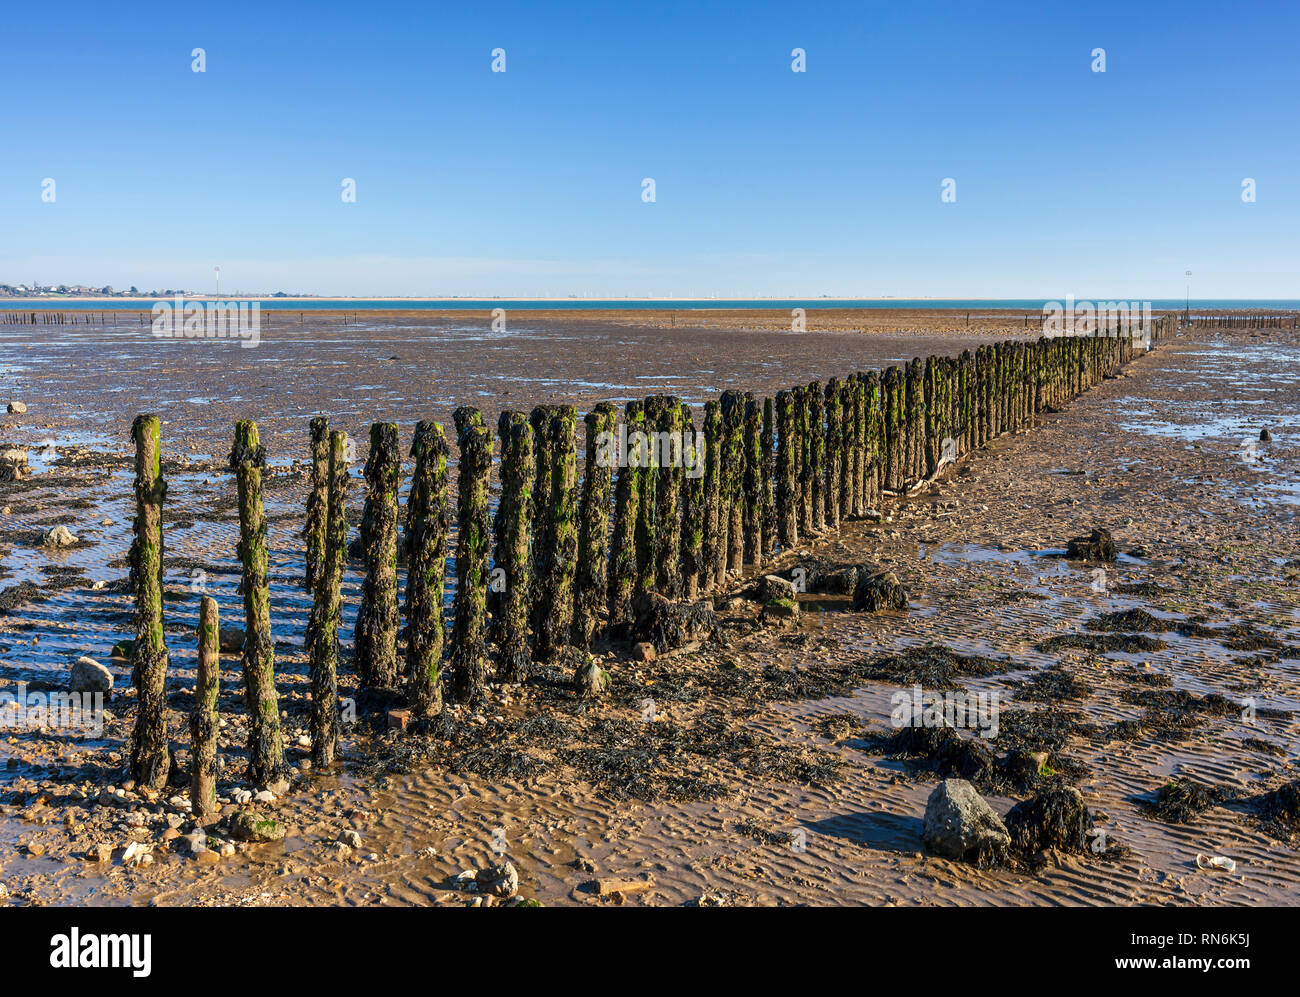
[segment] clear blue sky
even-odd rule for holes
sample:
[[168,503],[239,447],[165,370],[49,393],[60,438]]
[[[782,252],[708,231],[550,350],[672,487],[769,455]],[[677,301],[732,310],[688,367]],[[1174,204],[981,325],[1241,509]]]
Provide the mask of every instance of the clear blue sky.
[[[0,74],[4,144],[0,162],[0,280],[211,289],[213,265],[222,265],[222,289],[365,295],[1065,296],[1181,297],[1188,268],[1194,297],[1300,296],[1300,57],[1300,5],[1274,3],[759,4],[472,4],[412,3],[63,5],[8,12]],[[491,49],[506,49],[507,72],[491,73]],[[791,72],[793,48],[807,50],[807,73]],[[206,73],[191,72],[192,48],[206,49]],[[1242,203],[1241,181],[1256,179],[1257,203]],[[941,180],[956,179],[956,203],[941,202]],[[1091,72],[1093,48],[1106,48],[1106,73]],[[356,203],[341,201],[342,178],[356,179]],[[642,202],[642,178],[656,179],[656,203]],[[45,177],[55,179],[55,203],[40,200]]]

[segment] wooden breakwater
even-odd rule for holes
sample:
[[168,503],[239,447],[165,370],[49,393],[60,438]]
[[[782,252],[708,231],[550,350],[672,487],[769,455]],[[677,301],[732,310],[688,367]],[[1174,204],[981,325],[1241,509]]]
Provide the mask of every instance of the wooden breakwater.
[[[684,601],[720,594],[746,570],[761,569],[799,544],[834,531],[842,521],[878,514],[887,496],[907,493],[998,436],[1029,427],[1038,413],[1057,410],[1178,329],[1176,315],[1151,322],[1141,339],[1128,334],[1009,340],[877,371],[857,372],[783,390],[768,398],[732,389],[697,410],[671,395],[628,401],[620,424],[613,404],[598,405],[583,417],[580,466],[578,412],[568,404],[502,412],[494,430],[475,407],[459,407],[452,416],[459,454],[455,508],[449,508],[449,450],[445,427],[429,420],[418,424],[411,452],[416,464],[405,510],[398,501],[402,473],[395,423],[376,423],[371,429],[360,537],[363,576],[352,667],[364,687],[399,694],[415,718],[436,715],[446,700],[472,705],[485,700],[489,678],[523,682],[531,664],[630,630],[639,596]],[[307,632],[313,698],[311,726],[313,760],[328,765],[337,752],[342,570],[347,556],[347,438],[318,417],[310,425],[313,470],[305,518],[306,585],[314,600]],[[138,620],[132,659],[139,704],[130,752],[132,775],[142,785],[159,788],[167,781],[168,755],[162,707],[168,661],[163,629],[161,505],[165,495],[156,416],[141,415],[135,422],[137,515],[130,564]],[[244,613],[243,680],[249,722],[250,780],[269,785],[285,770],[276,691],[261,477],[267,459],[253,422],[239,422],[230,459],[238,487]],[[213,696],[210,661],[195,708],[196,751],[207,757]],[[443,580],[454,535],[456,580],[450,623],[444,616]],[[215,605],[202,616],[200,650],[210,659]],[[210,797],[209,766],[195,766],[195,794]],[[398,591],[398,543],[407,557],[405,592]],[[494,515],[489,500],[494,467],[501,487]],[[405,616],[405,653],[401,653],[400,617]]]
[[1181,324],[1183,328],[1202,329],[1224,328],[1231,329],[1282,329],[1295,330],[1300,327],[1300,314],[1270,311],[1264,312],[1230,313],[1209,313],[1186,315],[1182,316]]

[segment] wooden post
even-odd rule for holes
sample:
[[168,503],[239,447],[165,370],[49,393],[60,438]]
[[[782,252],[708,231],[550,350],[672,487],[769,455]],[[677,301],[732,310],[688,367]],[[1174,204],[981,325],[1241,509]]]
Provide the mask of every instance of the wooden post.
[[632,443],[634,436],[644,437],[644,414],[641,400],[630,400],[625,405],[626,461],[620,462],[615,493],[614,532],[610,560],[608,592],[609,626],[613,628],[632,621],[631,603],[637,580],[637,525],[639,521],[640,491],[642,481],[640,467],[641,448]]
[[194,818],[201,825],[216,817],[219,812],[216,800],[218,722],[217,709],[220,672],[219,649],[219,616],[217,603],[211,596],[203,595],[200,602],[196,681],[190,720],[191,742],[191,807]]
[[536,637],[533,653],[534,660],[545,660],[555,655],[570,639],[574,613],[573,586],[576,566],[577,534],[576,409],[569,405],[550,406],[546,420],[546,448],[551,461],[545,468],[541,463],[541,448],[539,443],[538,475],[547,477],[546,506],[537,505],[537,529],[534,537],[536,573],[534,584],[536,613],[534,627]]
[[761,442],[762,412],[760,403],[748,392],[745,397],[744,421],[743,486],[742,520],[744,533],[743,548],[744,563],[761,565],[763,556],[763,510],[762,499],[763,477],[763,454]]
[[531,657],[528,641],[528,620],[533,583],[530,550],[533,532],[533,489],[537,473],[534,449],[534,430],[527,418],[520,412],[503,411],[497,421],[501,444],[501,491],[495,529],[496,542],[495,567],[499,573],[505,589],[495,595],[493,630],[499,653],[499,676],[503,681],[521,683],[527,678]]
[[720,401],[712,400],[705,403],[704,428],[706,453],[705,460],[703,530],[702,538],[703,588],[710,591],[722,585],[725,579],[726,541],[724,521],[723,474],[723,438],[725,434]]
[[[303,534],[306,546],[304,588],[309,595],[313,593],[323,574],[328,513],[329,447],[329,422],[325,417],[312,418],[310,425],[312,462],[311,485],[306,504],[306,521]],[[309,620],[304,639],[305,652],[310,660],[315,635]]]
[[407,559],[407,579],[404,610],[407,623],[406,673],[409,700],[414,716],[430,718],[442,710],[442,666],[445,641],[444,603],[448,521],[447,498],[448,447],[442,425],[432,421],[419,421],[410,450],[415,463],[407,505],[405,543]]
[[587,649],[598,629],[601,615],[607,601],[609,526],[613,447],[612,443],[616,420],[616,409],[611,403],[600,403],[584,416],[586,453],[582,490],[576,571],[574,578],[572,644]]
[[690,602],[698,598],[703,570],[703,544],[705,489],[704,477],[706,456],[704,445],[697,440],[693,414],[689,405],[683,403],[680,408],[680,424],[682,435],[682,455],[683,461],[681,546],[682,596]]
[[321,577],[315,589],[310,625],[315,635],[312,648],[310,671],[312,698],[310,725],[313,765],[326,767],[332,764],[336,756],[339,736],[339,718],[337,684],[338,648],[338,632],[341,614],[341,585],[347,542],[346,500],[348,481],[347,434],[340,431],[331,431],[329,439],[326,524]]
[[364,471],[367,488],[360,535],[365,570],[355,632],[356,665],[364,688],[394,688],[398,685],[397,638],[399,623],[397,572],[397,538],[398,496],[401,474],[398,428],[395,423],[373,423],[370,433],[370,449]]
[[680,557],[681,541],[681,483],[683,479],[681,421],[681,400],[675,396],[660,396],[656,423],[658,464],[655,479],[655,588],[670,600],[680,598],[682,585]]
[[230,463],[237,477],[241,537],[238,551],[243,567],[242,584],[245,613],[245,635],[243,647],[243,673],[249,732],[249,756],[248,777],[255,785],[268,786],[281,778],[284,767],[283,749],[274,672],[274,646],[270,623],[267,534],[262,495],[262,470],[265,465],[265,450],[260,444],[256,424],[251,420],[237,421]]
[[775,468],[775,416],[774,401],[770,396],[763,399],[763,414],[760,438],[762,486],[761,490],[762,558],[764,562],[771,561],[776,556],[777,537],[774,472]]
[[130,772],[139,785],[161,790],[166,784],[170,763],[165,722],[168,655],[164,636],[162,594],[162,563],[163,543],[161,513],[166,484],[161,472],[160,420],[155,414],[142,414],[135,419],[131,432],[136,445],[135,480],[136,512],[133,541],[130,554],[130,582],[134,590],[137,611],[136,634],[132,654],[132,675],[137,694],[137,716],[130,743]]
[[482,424],[481,415],[477,420],[469,418],[456,420],[461,427],[459,439],[460,458],[458,486],[458,530],[456,559],[457,587],[454,603],[454,622],[451,656],[455,693],[458,702],[473,706],[486,697],[486,603],[491,522],[489,512],[489,485],[493,444],[491,431]]
[[783,390],[776,395],[776,435],[775,500],[778,538],[782,550],[790,550],[798,543],[799,523],[798,484],[795,466],[796,409],[793,391]]
[[724,392],[721,399],[724,434],[722,458],[722,501],[720,511],[720,530],[725,525],[725,567],[727,572],[740,572],[743,568],[743,510],[742,505],[744,462],[743,444],[745,399],[742,392],[734,390]]

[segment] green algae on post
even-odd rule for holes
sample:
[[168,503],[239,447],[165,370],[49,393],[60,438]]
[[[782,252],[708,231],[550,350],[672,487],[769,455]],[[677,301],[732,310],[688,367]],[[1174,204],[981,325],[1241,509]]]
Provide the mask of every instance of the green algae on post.
[[218,728],[217,709],[220,671],[219,650],[219,615],[216,600],[204,594],[200,602],[196,679],[190,721],[191,745],[191,805],[193,817],[200,825],[219,815],[216,792]]
[[417,717],[435,716],[443,709],[442,668],[445,640],[443,610],[448,531],[447,480],[449,451],[442,426],[437,422],[419,421],[410,450],[415,462],[408,500],[405,538],[407,567],[407,579],[404,612],[407,621],[406,678],[409,704]]
[[495,524],[496,539],[494,577],[501,584],[490,586],[490,593],[495,597],[492,628],[499,655],[498,674],[502,681],[521,682],[527,679],[531,657],[528,645],[528,617],[533,584],[530,547],[533,534],[533,488],[537,472],[534,450],[535,431],[526,417],[520,412],[503,411],[497,420],[502,452],[500,466],[501,492]]
[[489,488],[493,443],[492,434],[480,420],[458,420],[463,427],[459,440],[460,458],[458,488],[458,530],[456,559],[457,589],[455,597],[451,660],[455,696],[458,703],[474,706],[486,696],[486,600],[488,583],[490,521],[489,508]]
[[311,652],[310,671],[312,702],[310,721],[311,756],[314,766],[323,767],[331,765],[336,757],[339,735],[339,708],[337,677],[339,651],[338,632],[341,620],[341,582],[346,555],[347,538],[346,501],[348,481],[347,435],[340,431],[331,431],[329,440],[326,523],[322,561],[322,573],[315,591],[310,624],[316,636]]
[[399,626],[397,571],[397,538],[398,496],[401,480],[401,463],[397,425],[393,423],[376,423],[371,426],[369,454],[364,470],[367,488],[360,533],[361,548],[365,569],[355,631],[355,653],[358,672],[364,688],[394,688],[398,685],[397,637]]

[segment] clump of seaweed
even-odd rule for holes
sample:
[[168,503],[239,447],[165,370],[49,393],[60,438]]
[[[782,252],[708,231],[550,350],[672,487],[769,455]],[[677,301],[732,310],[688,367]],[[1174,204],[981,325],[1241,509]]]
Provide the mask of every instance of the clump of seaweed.
[[1128,653],[1139,653],[1159,651],[1169,647],[1165,641],[1145,634],[1120,634],[1116,633],[1096,634],[1078,634],[1057,635],[1035,644],[1036,649],[1043,653],[1051,654],[1063,649],[1076,649],[1102,653],[1116,651]]
[[1110,532],[1102,527],[1095,527],[1088,536],[1075,537],[1069,541],[1065,556],[1070,559],[1092,560],[1114,562],[1117,557],[1117,550]]
[[1093,687],[1059,665],[1036,672],[1026,680],[1013,680],[1008,683],[1017,689],[1017,698],[1028,701],[1053,703],[1068,700],[1079,700],[1089,697],[1093,691]]
[[1051,850],[1074,854],[1087,854],[1092,853],[1094,820],[1079,791],[1072,787],[1055,784],[1009,810],[1004,822],[1010,836],[1012,850],[1032,863],[1040,851]]
[[1138,608],[1134,608],[1115,612],[1105,613],[1086,622],[1085,627],[1090,630],[1104,632],[1155,633],[1169,631],[1172,625],[1161,620],[1145,610]]
[[1222,790],[1195,781],[1185,777],[1178,777],[1160,787],[1154,801],[1139,801],[1139,806],[1151,816],[1168,823],[1191,824],[1205,811],[1229,798]]
[[1275,789],[1252,798],[1246,801],[1256,815],[1275,836],[1287,839],[1300,835],[1300,779],[1290,781]]
[[903,651],[878,654],[861,661],[859,671],[862,676],[902,685],[918,684],[933,689],[958,689],[955,679],[1000,674],[1012,669],[1014,665],[1010,658],[996,659],[980,655],[963,655],[946,646],[931,643],[920,647],[909,648]]

